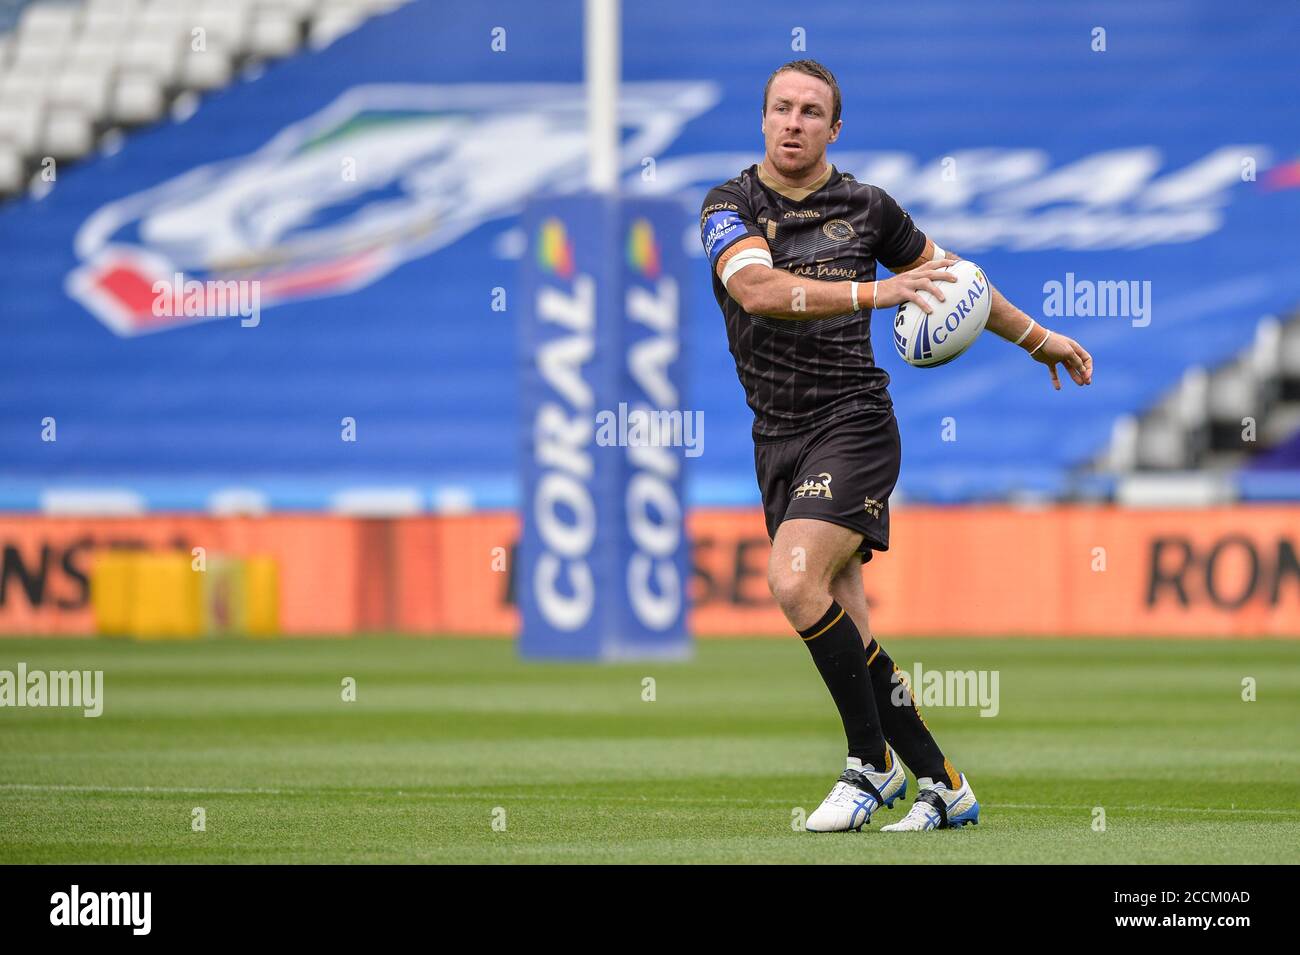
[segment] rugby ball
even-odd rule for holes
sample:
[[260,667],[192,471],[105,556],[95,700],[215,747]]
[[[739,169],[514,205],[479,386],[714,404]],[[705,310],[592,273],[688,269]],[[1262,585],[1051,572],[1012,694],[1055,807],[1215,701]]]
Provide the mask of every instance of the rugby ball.
[[930,292],[922,291],[918,295],[935,309],[928,315],[916,302],[906,301],[898,307],[894,322],[894,343],[899,354],[908,364],[918,367],[931,367],[945,364],[960,356],[976,339],[987,323],[991,304],[991,288],[983,270],[970,261],[960,260],[939,270],[950,272],[956,276],[956,282],[936,282],[946,300],[940,303]]

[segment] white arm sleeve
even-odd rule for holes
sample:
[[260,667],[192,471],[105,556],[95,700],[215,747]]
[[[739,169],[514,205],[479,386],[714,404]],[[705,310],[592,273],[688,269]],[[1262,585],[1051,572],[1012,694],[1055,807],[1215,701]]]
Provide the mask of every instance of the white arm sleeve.
[[742,269],[750,265],[761,265],[770,268],[774,265],[769,250],[757,248],[741,250],[729,260],[724,268],[721,278],[725,288],[732,276]]

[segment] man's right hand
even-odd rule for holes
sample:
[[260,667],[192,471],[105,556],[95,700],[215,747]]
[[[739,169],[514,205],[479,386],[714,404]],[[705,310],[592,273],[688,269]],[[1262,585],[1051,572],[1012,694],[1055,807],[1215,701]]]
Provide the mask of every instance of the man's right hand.
[[[940,301],[945,300],[937,282],[956,282],[956,276],[949,272],[939,271],[959,260],[952,258],[945,258],[930,261],[887,280],[877,282],[874,294],[874,307],[878,309],[892,307],[907,301],[915,302],[928,314],[933,314],[933,307],[918,294],[922,291],[927,291]],[[867,292],[868,297],[873,293]]]

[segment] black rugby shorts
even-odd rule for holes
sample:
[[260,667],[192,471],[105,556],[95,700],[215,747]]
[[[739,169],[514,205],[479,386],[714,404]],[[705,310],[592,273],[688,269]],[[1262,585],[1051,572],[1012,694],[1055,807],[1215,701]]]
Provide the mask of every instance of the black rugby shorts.
[[901,441],[892,408],[873,411],[860,411],[832,420],[808,434],[755,444],[756,469],[769,539],[774,537],[783,520],[800,518],[824,520],[856,531],[864,537],[858,550],[868,562],[874,550],[887,551],[889,542],[888,499],[896,484],[901,462]]

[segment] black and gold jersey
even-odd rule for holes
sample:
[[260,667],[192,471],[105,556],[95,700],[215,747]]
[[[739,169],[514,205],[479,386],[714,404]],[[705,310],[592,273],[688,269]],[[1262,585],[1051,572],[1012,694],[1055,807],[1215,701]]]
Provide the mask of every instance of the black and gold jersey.
[[728,294],[715,270],[719,256],[736,241],[750,235],[766,239],[776,268],[822,281],[874,281],[877,261],[899,268],[915,260],[924,250],[926,239],[905,211],[883,190],[830,167],[823,177],[803,189],[791,189],[773,181],[756,165],[709,191],[700,214],[701,237],[713,276],[714,293],[725,317],[730,349],[754,419],[754,440],[792,437],[849,412],[891,407],[888,373],[876,366],[871,343],[869,298],[860,312],[798,321],[750,315]]

